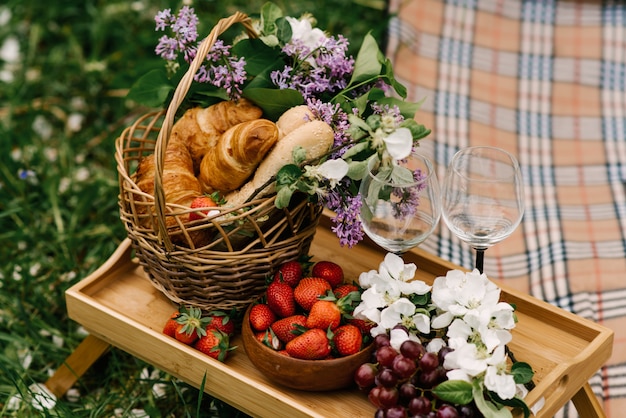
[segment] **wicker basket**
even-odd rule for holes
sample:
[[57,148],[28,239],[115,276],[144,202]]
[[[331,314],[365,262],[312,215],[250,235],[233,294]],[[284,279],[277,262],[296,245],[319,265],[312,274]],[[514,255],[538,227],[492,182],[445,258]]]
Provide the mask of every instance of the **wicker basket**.
[[[215,42],[218,36],[235,23],[240,23],[254,36],[250,20],[245,14],[236,13],[229,18],[222,19],[200,45],[196,57],[181,80],[166,111],[145,114],[124,130],[116,142],[116,158],[119,175],[120,193],[119,197],[120,215],[140,263],[155,286],[175,303],[196,306],[206,311],[217,309],[229,311],[233,309],[241,311],[264,291],[267,277],[282,263],[308,253],[322,210],[321,206],[308,204],[304,197],[284,210],[279,210],[274,207],[275,194],[251,201],[240,207],[219,209],[221,213],[211,219],[184,223],[180,219],[187,219],[190,208],[166,204],[161,181],[165,151],[176,113],[183,100],[204,57]],[[141,191],[134,181],[133,174],[140,159],[154,152],[156,169],[154,197]],[[196,248],[191,237],[200,232],[212,237],[207,245]],[[176,219],[175,228],[167,227],[166,217]]]

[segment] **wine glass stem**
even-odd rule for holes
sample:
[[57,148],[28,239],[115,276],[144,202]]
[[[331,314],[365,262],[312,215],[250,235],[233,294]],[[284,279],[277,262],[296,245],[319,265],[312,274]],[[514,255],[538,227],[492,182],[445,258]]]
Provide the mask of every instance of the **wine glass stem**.
[[484,258],[484,254],[485,250],[483,249],[476,249],[476,257],[475,264],[476,270],[477,268],[482,275],[483,272]]

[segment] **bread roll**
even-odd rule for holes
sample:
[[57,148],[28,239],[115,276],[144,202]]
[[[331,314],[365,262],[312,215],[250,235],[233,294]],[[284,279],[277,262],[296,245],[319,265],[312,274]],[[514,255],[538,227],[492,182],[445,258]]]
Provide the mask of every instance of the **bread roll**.
[[279,118],[276,123],[280,133],[281,138],[285,136],[302,125],[313,120],[314,119],[314,115],[306,105],[300,105],[291,108],[284,112]]

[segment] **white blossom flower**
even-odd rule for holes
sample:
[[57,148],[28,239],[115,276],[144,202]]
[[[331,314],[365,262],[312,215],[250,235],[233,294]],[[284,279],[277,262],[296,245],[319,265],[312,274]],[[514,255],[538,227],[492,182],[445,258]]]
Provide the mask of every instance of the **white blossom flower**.
[[407,128],[397,128],[395,131],[383,138],[386,150],[394,160],[401,160],[409,156],[412,150],[413,142],[411,131]]
[[399,351],[401,346],[404,341],[410,340],[420,342],[420,339],[413,333],[407,333],[404,329],[400,328],[396,328],[389,331],[390,341],[390,345],[394,348]]
[[444,367],[450,370],[459,369],[470,377],[474,377],[486,371],[488,365],[487,358],[483,357],[475,344],[468,343],[455,346],[453,351],[447,354],[444,360]]
[[494,283],[489,280],[485,274],[480,274],[477,270],[467,273],[457,270],[451,270],[443,277],[438,277],[435,281],[432,288],[432,302],[442,313],[433,319],[432,326],[438,329],[447,327],[451,322],[454,317],[462,317],[471,310],[487,306],[491,306],[499,304],[500,290]]
[[484,381],[485,386],[487,389],[497,393],[500,398],[505,399],[510,399],[515,396],[517,389],[513,376],[507,372],[507,366],[504,346],[498,346],[494,352],[493,356],[487,360],[488,366],[486,370]]
[[335,187],[339,181],[347,175],[349,167],[347,162],[342,159],[330,159],[318,166],[305,166],[305,176],[311,178],[319,180],[325,179],[329,180],[331,188]]
[[321,29],[312,27],[311,21],[308,19],[298,19],[288,16],[285,18],[290,25],[292,30],[292,40],[298,40],[308,47],[312,50],[320,46],[327,37]]

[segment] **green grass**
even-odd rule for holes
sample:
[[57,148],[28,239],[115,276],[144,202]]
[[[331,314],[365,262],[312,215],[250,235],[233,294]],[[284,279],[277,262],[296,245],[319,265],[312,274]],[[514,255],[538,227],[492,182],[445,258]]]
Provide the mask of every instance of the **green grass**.
[[[138,410],[151,417],[244,416],[239,412],[118,349],[109,350],[76,384],[77,398],[63,397],[54,408],[41,411],[30,404],[30,385],[44,382],[84,338],[82,329],[66,315],[64,291],[92,272],[108,258],[126,235],[119,218],[117,202],[118,184],[114,157],[114,139],[128,123],[144,111],[125,99],[126,92],[138,75],[161,62],[152,54],[158,36],[154,31],[153,15],[165,7],[179,8],[177,1],[71,0],[60,2],[44,2],[37,0],[7,0],[0,10],[0,417],[91,417],[136,416]],[[370,29],[382,43],[385,27],[382,11],[354,0],[277,1],[291,16],[313,9],[321,27],[357,40]],[[253,13],[260,9],[261,1],[231,1],[205,0],[194,3],[207,27],[236,10]],[[152,391],[156,386],[164,392],[159,397]],[[25,400],[16,405],[16,395]]]

